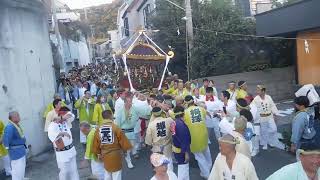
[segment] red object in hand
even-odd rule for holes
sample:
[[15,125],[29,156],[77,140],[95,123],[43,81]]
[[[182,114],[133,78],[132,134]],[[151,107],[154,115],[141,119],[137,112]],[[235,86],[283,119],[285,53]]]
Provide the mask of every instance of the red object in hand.
[[206,96],[206,101],[214,101],[214,96]]
[[140,134],[142,138],[144,135],[147,127],[146,126],[146,120],[142,119],[141,120],[141,125],[140,123],[141,130]]

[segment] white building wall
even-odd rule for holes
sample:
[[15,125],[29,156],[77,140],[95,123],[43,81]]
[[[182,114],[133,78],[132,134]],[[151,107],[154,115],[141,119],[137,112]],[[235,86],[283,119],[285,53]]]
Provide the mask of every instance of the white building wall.
[[125,3],[119,8],[118,13],[117,21],[118,29],[119,34],[118,32],[118,34],[119,38],[118,36],[119,41],[120,41],[125,38],[124,33],[124,20],[122,18],[123,14],[124,14],[126,9],[128,5]]
[[0,119],[7,123],[8,116],[8,112],[14,110],[19,111],[21,118],[21,125],[24,130],[28,145],[32,146],[30,154],[35,155],[40,153],[48,147],[48,140],[47,136],[43,131],[44,122],[42,118],[42,114],[47,104],[52,101],[52,97],[55,90],[54,86],[55,82],[52,55],[49,40],[47,17],[44,11],[44,7],[38,2],[34,0],[17,0],[13,1],[9,0],[1,0],[0,3],[0,90]]
[[120,51],[120,43],[119,34],[118,30],[111,30],[113,31],[108,31],[108,33],[110,37],[110,39],[112,51],[117,52],[119,49]]
[[[139,7],[144,0],[139,0],[138,2],[134,1],[132,1],[129,3],[125,3],[119,8],[118,13],[118,20],[117,18],[118,26],[118,36],[121,44],[122,44],[128,40],[132,35],[134,35],[136,31],[145,28],[145,24],[144,17],[143,9],[149,4],[150,4],[150,12],[154,9],[155,9],[156,4],[156,0],[148,0],[139,11],[137,11]],[[129,22],[129,36],[130,37],[124,36],[124,19],[126,17],[127,17]],[[131,8],[129,11],[128,8],[129,6],[130,8],[130,3],[135,3]],[[122,18],[126,11],[128,9],[126,16]]]
[[251,14],[252,16],[256,14],[257,14],[257,4],[272,4],[271,0],[250,0],[250,6]]
[[79,41],[78,45],[79,51],[79,60],[78,62],[80,66],[87,65],[91,62],[89,52],[89,50],[86,42],[82,41]]

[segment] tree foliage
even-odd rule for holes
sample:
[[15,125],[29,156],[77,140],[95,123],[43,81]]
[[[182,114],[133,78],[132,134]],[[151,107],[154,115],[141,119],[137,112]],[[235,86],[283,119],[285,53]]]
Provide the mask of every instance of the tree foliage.
[[[87,24],[92,25],[94,29],[94,37],[97,39],[107,38],[108,36],[108,31],[112,30],[117,29],[117,15],[119,7],[122,5],[122,0],[115,0],[110,4],[106,4],[98,6],[88,8],[87,13]],[[83,10],[78,10],[81,14],[81,18],[85,20],[85,14]]]
[[[239,34],[248,35],[255,35],[255,22],[254,18],[246,18],[242,17],[239,11],[227,0],[212,0],[200,3],[197,0],[192,2],[194,30],[194,47],[191,54],[191,77],[201,77],[241,72],[246,71],[258,70],[273,67],[280,67],[289,65],[291,59],[289,51],[292,46],[292,42],[281,40],[268,40],[246,36],[242,36]],[[170,66],[171,70],[182,75],[186,76],[186,46],[185,21],[180,18],[185,17],[185,12],[180,10],[164,1],[158,1],[157,10],[152,19],[153,28],[161,30],[156,34],[155,39],[164,47],[171,45],[174,49],[176,56]],[[184,7],[184,0],[175,0],[176,3]],[[177,35],[178,28],[181,34]],[[228,34],[232,33],[235,35]]]

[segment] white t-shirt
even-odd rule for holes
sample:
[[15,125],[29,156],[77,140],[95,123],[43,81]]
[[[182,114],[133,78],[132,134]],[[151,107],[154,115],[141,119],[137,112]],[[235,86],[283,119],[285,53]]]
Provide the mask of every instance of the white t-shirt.
[[85,93],[85,92],[87,89],[83,87],[81,88],[79,88],[79,98],[83,97]]
[[232,133],[234,130],[234,120],[235,118],[230,119],[231,117],[226,117],[222,118],[222,119],[219,124],[220,132],[223,134],[232,134]]
[[[68,133],[70,136],[70,138],[65,136],[63,137],[62,138],[63,141],[65,146],[71,145],[73,141],[72,136],[72,134],[68,125],[66,122],[61,123],[51,122],[48,128],[48,136],[50,140],[53,144],[55,148],[57,147],[55,143],[54,142],[56,141],[59,134],[59,133],[64,132]],[[76,156],[76,152],[75,147],[72,147],[71,149],[64,151],[62,151],[56,152],[56,156],[57,162],[66,162],[71,161],[69,160],[75,156]]]
[[195,95],[194,97],[193,95],[194,101],[196,104],[200,102],[205,102],[205,96],[203,95],[199,95],[198,99]]
[[251,103],[250,106],[250,111],[253,117],[253,123],[259,123],[259,119],[260,115],[259,116],[258,110],[255,104]]
[[211,114],[212,113],[217,113],[215,112],[220,111],[222,110],[221,107],[222,102],[220,100],[219,101],[215,95],[214,97],[214,101],[205,101],[206,107],[207,107],[207,111]]
[[[177,175],[176,177],[175,173],[170,170],[168,170],[167,173],[169,177],[169,180],[178,180]],[[150,180],[158,180],[154,175]]]
[[[150,107],[147,101],[142,101],[138,99],[134,99],[133,104],[132,106],[138,111],[139,117],[144,118],[146,118],[146,115],[148,111],[151,112],[152,110],[151,105]],[[135,127],[134,130],[135,133],[139,133],[141,130],[141,121],[139,118],[138,122]]]
[[[236,112],[237,112],[236,107],[236,103],[231,100],[228,100],[226,108],[226,110],[228,114],[228,115],[233,116],[235,116]],[[220,104],[220,110],[223,111],[224,104],[222,101]]]

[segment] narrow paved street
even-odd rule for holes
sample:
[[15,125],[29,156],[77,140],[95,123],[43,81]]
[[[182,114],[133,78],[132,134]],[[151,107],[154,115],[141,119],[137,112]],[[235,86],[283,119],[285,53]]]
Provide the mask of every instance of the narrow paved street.
[[[260,179],[264,179],[281,167],[287,164],[291,163],[295,161],[295,157],[281,150],[270,148],[266,151],[261,150],[261,151],[253,160],[258,175]],[[55,156],[53,150],[50,151],[36,157],[34,157],[28,161],[26,172],[26,177],[27,177],[33,180],[57,180],[58,170],[56,163]],[[124,161],[123,178],[125,180],[129,179],[140,180],[146,180],[151,178],[153,174],[152,168],[149,159],[150,151],[146,149],[140,152],[140,158],[133,161],[135,168],[133,169],[128,169]],[[82,147],[79,143],[79,134],[78,121],[75,121],[73,127],[73,137],[75,138],[77,153],[78,168],[79,168],[80,162],[83,158],[84,154],[84,151]],[[194,157],[190,164],[190,178],[193,180],[200,180],[200,172]],[[281,131],[288,128],[292,115],[293,114],[283,117],[279,117],[277,122],[278,126]],[[80,176],[82,180],[84,180],[90,176],[90,168],[85,168],[83,169],[79,169]],[[210,146],[213,162],[218,152],[218,146],[216,140]],[[287,102],[278,104],[279,109],[283,111],[290,109],[292,106],[292,102]],[[177,169],[175,166],[175,172]]]

